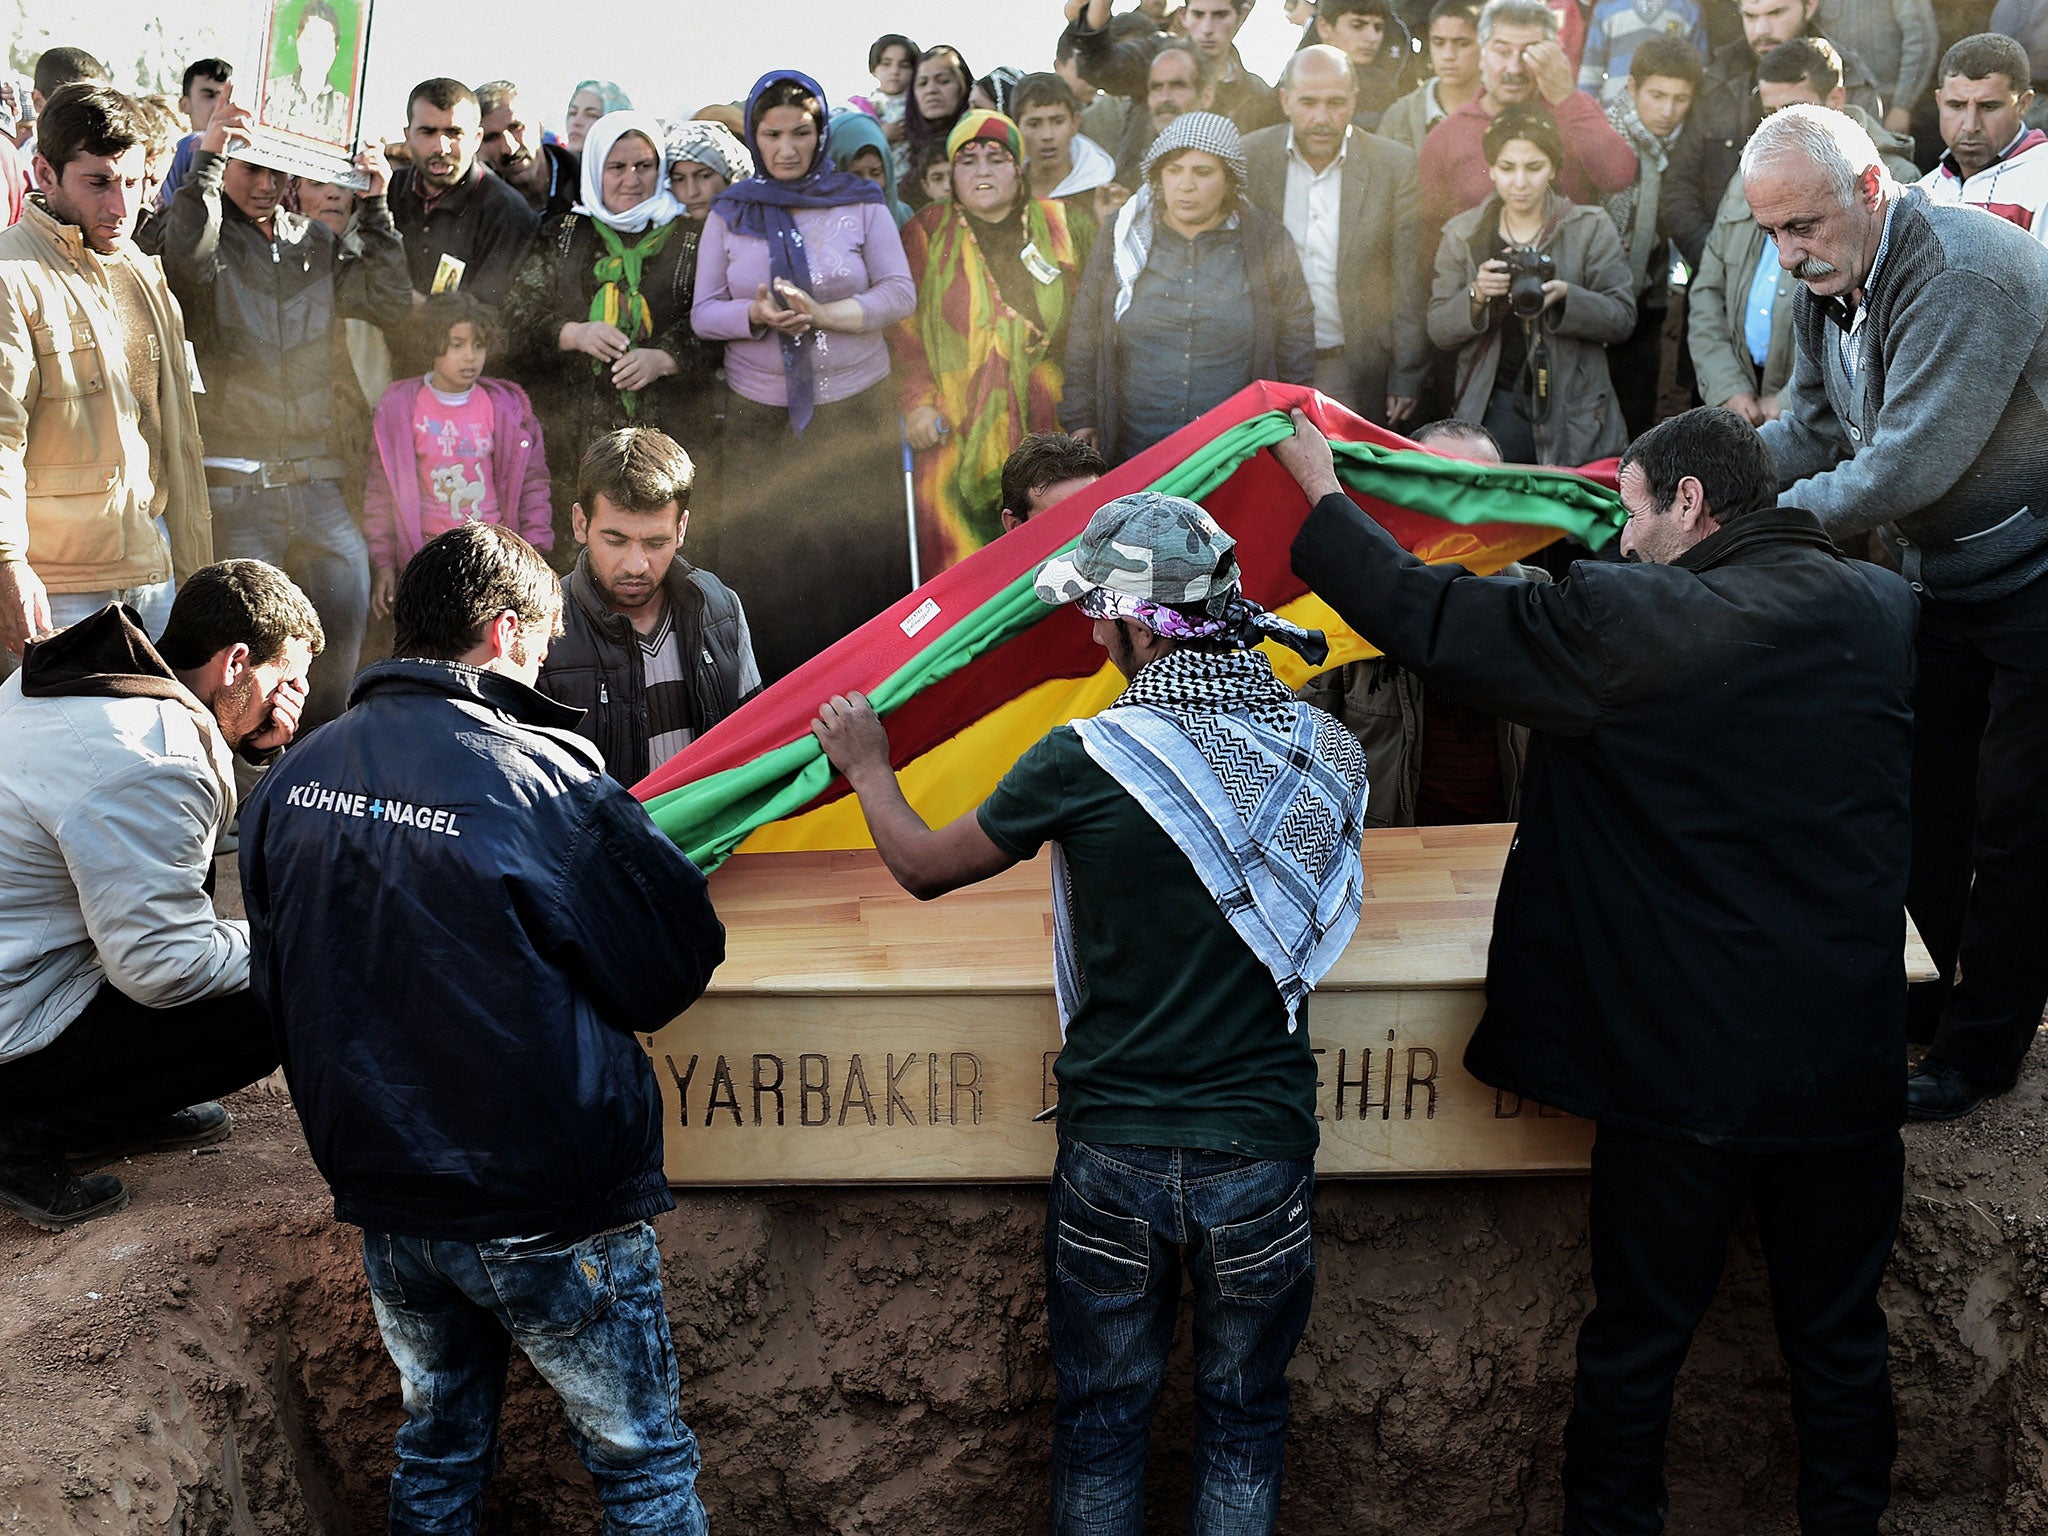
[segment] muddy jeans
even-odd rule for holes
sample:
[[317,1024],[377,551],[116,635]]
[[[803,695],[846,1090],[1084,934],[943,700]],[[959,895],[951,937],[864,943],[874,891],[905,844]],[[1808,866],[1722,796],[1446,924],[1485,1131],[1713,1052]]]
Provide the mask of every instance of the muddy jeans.
[[1144,1529],[1143,1486],[1153,1407],[1175,1331],[1184,1265],[1193,1278],[1197,1423],[1188,1530],[1198,1536],[1263,1536],[1276,1530],[1289,1395],[1285,1372],[1309,1317],[1314,1286],[1310,1229],[1313,1160],[1267,1161],[1204,1150],[1093,1145],[1062,1139],[1049,1199],[1045,1243],[1049,1328],[1057,1382],[1051,1495],[1055,1536],[1136,1536]]
[[364,1232],[364,1261],[380,1332],[400,1374],[407,1421],[399,1430],[388,1521],[391,1536],[440,1536],[479,1530],[484,1488],[498,1458],[497,1428],[511,1344],[515,1343],[563,1401],[572,1443],[593,1478],[604,1510],[603,1535],[703,1536],[707,1522],[694,1488],[700,1462],[695,1437],[680,1415],[678,1367],[662,1302],[659,1249],[653,1229],[645,1223],[571,1242],[554,1239],[505,1239],[474,1243]]

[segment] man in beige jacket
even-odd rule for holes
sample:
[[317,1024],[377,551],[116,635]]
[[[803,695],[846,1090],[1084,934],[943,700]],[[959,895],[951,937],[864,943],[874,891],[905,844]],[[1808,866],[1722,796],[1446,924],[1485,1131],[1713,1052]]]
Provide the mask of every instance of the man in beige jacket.
[[168,617],[175,581],[212,561],[210,525],[191,371],[182,319],[157,260],[136,250],[131,237],[141,204],[142,128],[133,101],[104,85],[81,83],[53,93],[42,114],[34,171],[38,189],[18,224],[0,233],[0,654],[0,672],[8,669],[27,641],[81,619],[109,602],[127,602],[154,638]]

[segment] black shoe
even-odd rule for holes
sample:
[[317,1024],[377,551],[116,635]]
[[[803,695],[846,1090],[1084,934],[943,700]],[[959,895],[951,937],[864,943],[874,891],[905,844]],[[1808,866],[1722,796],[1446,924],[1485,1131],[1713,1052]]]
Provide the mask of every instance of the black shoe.
[[1997,1091],[1961,1069],[1939,1061],[1925,1061],[1907,1076],[1907,1119],[1921,1121],[1950,1121],[1969,1115]]
[[38,1160],[13,1160],[0,1162],[0,1207],[13,1212],[42,1231],[60,1232],[88,1220],[120,1210],[128,1203],[128,1192],[117,1178],[103,1175],[79,1177],[62,1157],[53,1156]]
[[208,1101],[182,1109],[153,1122],[106,1133],[85,1144],[66,1147],[65,1155],[75,1170],[85,1171],[105,1165],[126,1156],[203,1146],[224,1140],[232,1131],[232,1119],[227,1110],[217,1102]]

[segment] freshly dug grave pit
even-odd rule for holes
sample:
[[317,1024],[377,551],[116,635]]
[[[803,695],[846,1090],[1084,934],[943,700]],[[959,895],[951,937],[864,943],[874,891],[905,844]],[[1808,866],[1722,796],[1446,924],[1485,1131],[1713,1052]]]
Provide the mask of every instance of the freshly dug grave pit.
[[[129,1209],[60,1237],[0,1223],[0,1531],[328,1536],[379,1531],[399,1403],[366,1301],[354,1231],[334,1225],[288,1104],[254,1089],[233,1101],[237,1134],[219,1149],[131,1161],[117,1170],[135,1191]],[[1021,1534],[1045,1529],[1050,1386],[1039,1274],[1040,1187],[687,1193],[659,1223],[688,1416],[704,1444],[703,1496],[718,1531]],[[1558,1455],[1576,1326],[1587,1298],[1583,1180],[1325,1184],[1318,1196],[1317,1307],[1298,1359],[1283,1531],[1505,1534],[1556,1529]],[[1963,1126],[1913,1128],[1905,1228],[1887,1290],[1903,1441],[1891,1531],[1907,1536],[2048,1533],[2048,1358],[2037,1343],[2048,1302],[2048,1201],[2042,1172],[2048,1067],[2036,1064],[2018,1090]],[[1745,1234],[1684,1376],[1671,1443],[1672,1531],[1707,1536],[1791,1532],[1792,1439],[1761,1265]],[[597,1529],[596,1505],[547,1391],[516,1362],[487,1530],[512,1536]],[[1152,1529],[1180,1528],[1190,1433],[1185,1331],[1155,1439]]]

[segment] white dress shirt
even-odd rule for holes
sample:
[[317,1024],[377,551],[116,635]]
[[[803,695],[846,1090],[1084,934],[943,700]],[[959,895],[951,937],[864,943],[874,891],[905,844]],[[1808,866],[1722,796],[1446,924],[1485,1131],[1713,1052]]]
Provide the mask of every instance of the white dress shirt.
[[1296,246],[1314,308],[1316,350],[1323,351],[1345,344],[1338,294],[1338,261],[1342,196],[1342,169],[1348,149],[1349,133],[1341,140],[1339,154],[1320,172],[1313,169],[1297,149],[1291,128],[1287,146],[1287,174],[1283,222]]

